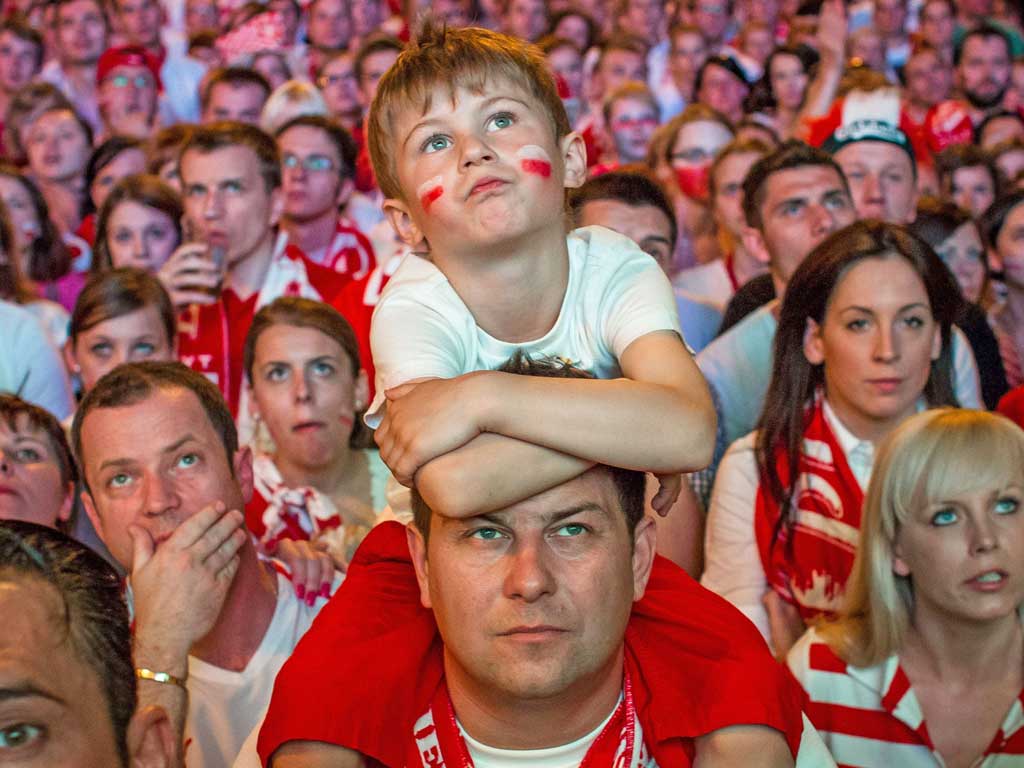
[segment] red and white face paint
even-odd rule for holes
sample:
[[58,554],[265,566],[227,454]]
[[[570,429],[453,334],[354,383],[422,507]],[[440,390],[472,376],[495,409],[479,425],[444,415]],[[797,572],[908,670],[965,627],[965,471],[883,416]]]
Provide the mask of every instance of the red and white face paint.
[[518,150],[515,155],[521,168],[525,173],[539,176],[544,179],[550,178],[552,170],[552,164],[550,156],[540,145],[525,145]]
[[428,213],[434,202],[443,195],[444,191],[441,175],[437,175],[427,180],[417,188],[417,195],[424,213]]

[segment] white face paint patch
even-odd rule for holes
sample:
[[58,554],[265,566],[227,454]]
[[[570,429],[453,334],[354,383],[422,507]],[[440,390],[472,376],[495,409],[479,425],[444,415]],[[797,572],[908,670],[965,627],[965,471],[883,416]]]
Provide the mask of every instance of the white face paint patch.
[[516,157],[519,161],[521,169],[526,173],[536,175],[547,180],[551,175],[552,165],[550,157],[543,147],[532,145],[525,145],[516,152]]
[[442,183],[442,177],[438,175],[426,181],[417,188],[417,194],[424,212],[428,212],[433,203],[443,195],[444,191]]

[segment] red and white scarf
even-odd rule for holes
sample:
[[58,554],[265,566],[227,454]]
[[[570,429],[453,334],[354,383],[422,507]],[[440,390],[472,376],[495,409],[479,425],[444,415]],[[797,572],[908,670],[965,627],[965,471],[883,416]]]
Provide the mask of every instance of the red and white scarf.
[[775,535],[782,509],[770,493],[763,475],[757,492],[755,512],[755,532],[763,567],[770,587],[787,601],[796,605],[805,621],[833,613],[839,609],[852,567],[859,538],[863,500],[863,492],[847,461],[843,450],[824,414],[824,398],[819,394],[808,410],[796,480],[793,484],[788,476],[787,454],[784,448],[777,449],[774,458],[783,487],[795,487],[791,503],[795,522]]
[[[473,768],[474,764],[456,719],[454,709],[446,686],[443,682],[438,688],[428,710],[414,723],[409,757],[405,765],[420,768]],[[579,768],[657,768],[657,764],[644,744],[643,729],[638,720],[630,678],[627,672],[623,684],[623,695],[610,719],[605,725],[589,748]]]

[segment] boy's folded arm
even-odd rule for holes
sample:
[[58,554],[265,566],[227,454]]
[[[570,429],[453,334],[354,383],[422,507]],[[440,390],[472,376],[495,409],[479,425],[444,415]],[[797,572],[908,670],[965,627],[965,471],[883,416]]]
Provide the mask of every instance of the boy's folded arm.
[[429,507],[449,517],[469,517],[503,509],[574,478],[589,469],[594,463],[547,448],[496,434],[481,434],[459,448],[437,457],[423,465],[415,475],[415,487]]
[[624,378],[607,380],[535,377],[496,373],[483,374],[477,385],[486,404],[481,419],[481,431],[493,432],[548,448],[592,462],[664,474],[693,471],[708,465],[714,445],[715,416],[707,386],[693,359],[676,333],[667,330],[643,335],[628,346],[619,359]]

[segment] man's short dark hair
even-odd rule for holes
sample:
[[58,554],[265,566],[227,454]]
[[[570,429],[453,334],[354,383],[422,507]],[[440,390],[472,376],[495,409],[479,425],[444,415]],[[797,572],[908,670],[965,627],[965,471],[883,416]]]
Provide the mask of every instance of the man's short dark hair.
[[363,67],[367,58],[375,53],[387,51],[392,51],[399,54],[404,50],[404,46],[399,39],[388,35],[379,34],[371,36],[364,41],[357,50],[353,59],[353,69],[358,81],[361,85],[363,74]]
[[[645,513],[645,476],[644,472],[603,465],[596,466],[609,472],[616,487],[619,504],[625,517],[626,525],[631,537]],[[590,379],[595,378],[592,374],[559,359],[549,358],[535,359],[520,351],[515,353],[499,370],[506,373],[553,378],[575,378]],[[429,538],[429,533],[432,511],[414,488],[411,494],[412,499],[413,521],[426,542]]]
[[201,109],[205,112],[214,87],[223,83],[233,88],[238,88],[250,85],[260,87],[264,92],[264,100],[269,97],[272,89],[269,83],[263,75],[254,69],[243,67],[221,67],[212,71],[206,78],[200,93]]
[[354,179],[358,152],[357,146],[351,134],[338,122],[334,119],[318,115],[303,115],[294,118],[282,125],[275,133],[275,138],[279,140],[284,133],[294,127],[306,126],[323,131],[335,148],[341,160],[342,165],[340,176],[344,179]]
[[75,414],[72,429],[72,444],[85,481],[85,458],[83,454],[81,434],[85,419],[92,410],[126,407],[144,402],[157,390],[188,390],[197,397],[213,429],[219,436],[223,445],[229,467],[233,467],[234,456],[238,449],[238,436],[234,421],[221,393],[209,379],[179,362],[160,362],[147,361],[122,364],[103,376],[82,400]]
[[36,50],[35,65],[37,71],[42,64],[44,53],[44,42],[41,34],[20,17],[13,16],[0,22],[0,33],[8,32],[17,38],[34,46]]
[[1005,31],[999,27],[987,22],[983,22],[968,30],[954,47],[953,56],[953,63],[955,67],[959,67],[967,41],[975,37],[982,38],[989,38],[998,37],[1005,43],[1007,52],[1007,59],[1012,61],[1012,52],[1013,48],[1011,40]]
[[617,170],[602,174],[587,181],[580,187],[572,191],[569,197],[569,203],[573,219],[578,225],[583,209],[586,203],[603,200],[613,200],[633,207],[648,206],[656,207],[665,214],[670,224],[671,248],[674,250],[678,233],[675,215],[667,196],[658,184],[641,166],[625,166]]
[[944,187],[948,181],[951,186],[953,174],[958,170],[969,167],[982,167],[990,174],[994,187],[997,180],[996,170],[989,153],[979,146],[970,144],[955,144],[948,147],[936,156],[935,164],[940,186]]
[[985,133],[989,125],[998,120],[1003,120],[1007,119],[1015,121],[1024,128],[1024,120],[1018,112],[1001,110],[990,114],[986,115],[974,129],[973,138],[976,145],[983,146]]
[[137,685],[132,658],[128,611],[118,574],[97,554],[61,533],[46,527],[21,521],[0,521],[0,583],[28,578],[40,579],[53,587],[59,596],[64,610],[59,614],[61,626],[55,628],[63,634],[76,654],[94,673],[103,692],[122,765],[128,766],[127,728],[137,706]]
[[239,146],[249,148],[256,155],[265,187],[268,193],[281,186],[281,172],[279,151],[274,139],[256,126],[234,121],[221,121],[197,126],[181,146],[178,164],[181,169],[181,160],[187,152],[193,150],[203,154],[207,154],[226,148]]
[[989,247],[994,250],[1000,234],[1011,211],[1024,202],[1024,190],[1014,190],[997,198],[982,216],[979,223],[984,237]]
[[833,169],[840,178],[844,191],[849,195],[849,188],[846,178],[841,169],[832,156],[823,150],[812,147],[800,141],[791,139],[782,144],[773,152],[757,161],[751,168],[743,182],[743,212],[748,226],[762,230],[764,224],[761,209],[767,193],[767,181],[773,174],[786,170],[808,166],[823,166]]

